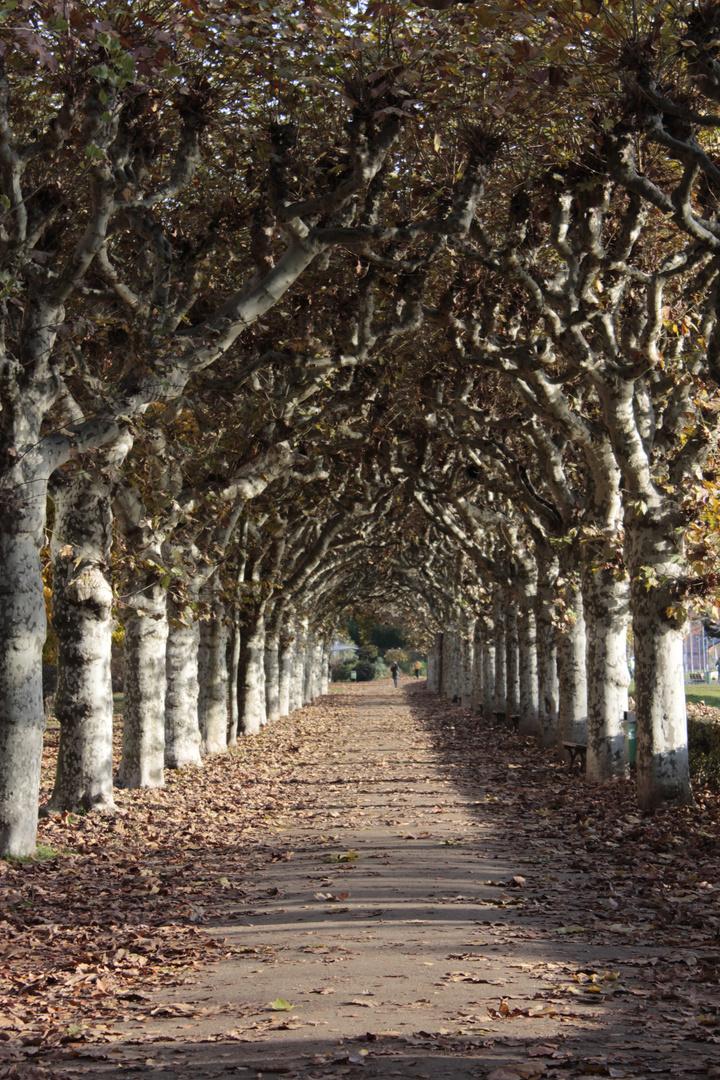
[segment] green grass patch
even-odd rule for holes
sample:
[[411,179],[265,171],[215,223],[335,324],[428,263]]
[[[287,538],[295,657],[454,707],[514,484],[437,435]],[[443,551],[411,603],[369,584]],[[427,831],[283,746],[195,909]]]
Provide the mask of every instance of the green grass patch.
[[720,707],[720,685],[714,682],[709,684],[686,684],[685,689],[686,701],[694,703],[704,702],[707,706]]
[[64,850],[59,851],[48,845],[37,843],[35,854],[31,856],[15,856],[5,853],[2,857],[4,860],[12,864],[23,864],[39,862],[72,854],[68,851]]

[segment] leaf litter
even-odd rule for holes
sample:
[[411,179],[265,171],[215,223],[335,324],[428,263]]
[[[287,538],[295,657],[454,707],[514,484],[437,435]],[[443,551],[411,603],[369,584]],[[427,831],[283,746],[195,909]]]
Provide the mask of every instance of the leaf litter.
[[[39,859],[27,862],[0,861],[0,1075],[55,1080],[63,1056],[101,1053],[103,1046],[129,1039],[116,1025],[170,1016],[196,1018],[214,1011],[192,998],[193,986],[208,964],[240,954],[257,956],[263,965],[283,963],[281,951],[266,944],[235,949],[212,933],[212,921],[281,911],[279,889],[258,889],[253,876],[257,866],[288,861],[310,832],[332,874],[352,872],[364,854],[341,843],[343,829],[362,827],[362,813],[332,808],[331,779],[365,792],[391,780],[429,780],[442,774],[444,796],[421,814],[406,805],[400,813],[403,826],[424,825],[403,838],[458,849],[458,857],[472,857],[474,849],[513,850],[523,872],[476,882],[478,891],[433,898],[433,904],[476,906],[478,931],[468,946],[512,947],[519,941],[557,940],[604,948],[607,955],[597,969],[564,959],[520,965],[478,952],[450,954],[449,958],[497,965],[482,972],[448,971],[436,984],[504,984],[513,966],[541,984],[529,1003],[509,997],[488,999],[482,1012],[467,1011],[434,1032],[377,1032],[373,1054],[397,1055],[397,1046],[422,1046],[440,1055],[474,1056],[489,1080],[519,1080],[544,1075],[651,1076],[660,1071],[652,1052],[691,1062],[692,1075],[712,1075],[720,1036],[719,798],[716,792],[698,790],[695,807],[649,814],[637,811],[632,781],[591,787],[532,741],[497,728],[418,687],[410,687],[415,726],[434,753],[435,773],[422,755],[417,761],[369,760],[338,778],[337,745],[363,688],[352,687],[267,728],[226,756],[207,760],[203,769],[169,772],[164,790],[116,793],[116,815],[61,814],[41,821]],[[616,999],[622,1003],[626,1036],[600,1055],[601,1034],[567,1048],[571,1026],[602,1025],[602,1015],[588,1010]],[[279,1013],[225,1034],[243,1040],[303,1025],[284,997],[265,1007]],[[454,814],[453,787],[477,820],[475,835],[437,835],[425,815]],[[369,1056],[345,1050],[315,1058],[315,1066],[363,1067]],[[541,1021],[563,1026],[561,1042],[541,1042],[516,1026]],[[50,795],[58,729],[50,726],[44,754],[44,795]],[[187,1001],[154,1006],[153,991],[187,987]],[[315,898],[336,912],[352,892],[322,891]],[[511,912],[497,924],[481,912],[495,908]],[[540,1068],[539,1057],[558,1062],[561,1073]],[[311,955],[334,959],[328,947],[308,947]],[[372,909],[352,917],[383,917],[386,909]],[[349,1004],[373,1008],[357,996]]]

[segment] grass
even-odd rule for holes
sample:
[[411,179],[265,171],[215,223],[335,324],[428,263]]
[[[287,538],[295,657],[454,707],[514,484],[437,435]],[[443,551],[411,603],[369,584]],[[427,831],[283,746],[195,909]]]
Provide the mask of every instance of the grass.
[[12,864],[21,864],[38,862],[56,858],[70,854],[68,851],[58,851],[48,845],[37,843],[35,854],[30,856],[14,856],[6,853],[1,857]]
[[711,706],[720,707],[720,684],[716,683],[708,684],[686,684],[685,691],[686,697],[686,701],[696,703],[704,701],[706,705]]

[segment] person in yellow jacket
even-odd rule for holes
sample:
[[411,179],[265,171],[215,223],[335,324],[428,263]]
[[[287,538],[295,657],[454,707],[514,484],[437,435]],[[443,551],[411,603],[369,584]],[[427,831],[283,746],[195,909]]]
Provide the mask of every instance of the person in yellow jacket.
[[420,675],[422,665],[420,661],[416,660],[413,666],[413,669],[416,679],[418,679]]

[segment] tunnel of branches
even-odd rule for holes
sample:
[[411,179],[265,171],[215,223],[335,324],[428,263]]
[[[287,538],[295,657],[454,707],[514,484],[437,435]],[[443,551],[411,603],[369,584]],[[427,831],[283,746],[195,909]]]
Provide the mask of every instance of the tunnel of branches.
[[[690,802],[682,647],[688,613],[711,615],[717,590],[720,243],[720,14],[717,3],[646,5],[643,0],[461,3],[172,2],[5,5],[0,28],[0,298],[0,851],[34,852],[44,725],[43,663],[56,666],[60,750],[51,809],[113,810],[113,787],[161,786],[166,770],[195,765],[326,692],[330,647],[353,613],[403,627],[428,661],[428,687],[480,713],[515,717],[519,731],[562,754],[566,741],[586,747],[588,784],[626,776],[625,727],[633,663],[638,802],[647,809]],[[124,656],[123,748],[119,772],[112,763],[112,650]]]

